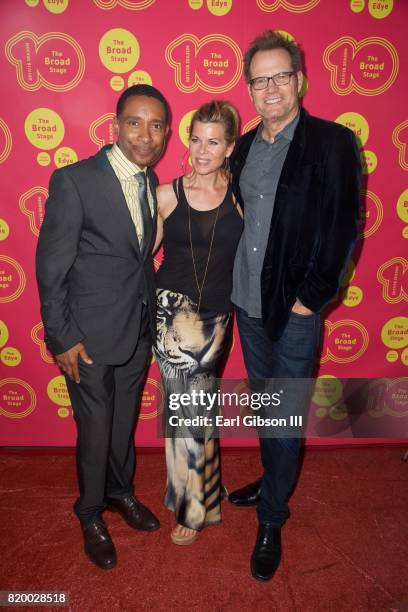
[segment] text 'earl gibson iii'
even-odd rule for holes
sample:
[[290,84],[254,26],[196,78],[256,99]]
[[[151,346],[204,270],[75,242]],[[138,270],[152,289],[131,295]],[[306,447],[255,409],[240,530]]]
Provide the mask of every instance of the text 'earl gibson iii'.
[[209,427],[213,426],[220,427],[238,427],[242,425],[248,427],[271,427],[275,428],[298,427],[303,427],[303,415],[290,415],[289,419],[285,418],[264,418],[259,415],[247,415],[243,416],[239,415],[227,418],[222,415],[217,415],[213,416],[207,415],[198,415],[194,417],[185,417],[174,414],[169,417],[168,421],[170,426],[177,427],[183,426],[190,427]]

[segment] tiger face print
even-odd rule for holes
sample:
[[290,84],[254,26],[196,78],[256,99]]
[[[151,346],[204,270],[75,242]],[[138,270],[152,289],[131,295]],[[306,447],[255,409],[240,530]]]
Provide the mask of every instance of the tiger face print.
[[181,374],[187,376],[211,370],[224,348],[223,343],[226,326],[229,320],[229,314],[211,315],[207,323],[205,313],[196,314],[196,304],[187,296],[164,289],[157,289],[157,337],[155,351],[159,363],[163,369],[162,376],[169,378],[175,378]]

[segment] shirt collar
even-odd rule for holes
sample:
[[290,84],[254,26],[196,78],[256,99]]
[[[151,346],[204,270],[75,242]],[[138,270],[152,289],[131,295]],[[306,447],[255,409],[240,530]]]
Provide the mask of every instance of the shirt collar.
[[121,178],[125,179],[127,178],[134,177],[136,173],[142,172],[146,173],[146,169],[142,170],[137,164],[129,160],[124,154],[115,142],[109,152],[109,155],[115,166]]
[[[278,137],[280,138],[284,138],[290,142],[293,140],[295,130],[299,122],[300,116],[300,112],[298,112],[294,119],[288,124],[279,132],[276,134],[275,142]],[[264,141],[262,135],[263,127],[263,122],[261,122],[258,127],[257,132],[255,138],[256,141]]]

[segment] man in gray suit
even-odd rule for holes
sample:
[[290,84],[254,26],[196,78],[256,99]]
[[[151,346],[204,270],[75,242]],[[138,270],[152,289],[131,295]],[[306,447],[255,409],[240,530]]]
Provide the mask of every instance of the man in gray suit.
[[155,328],[155,288],[152,255],[157,213],[155,190],[157,182],[154,172],[149,168],[162,156],[168,131],[169,107],[159,90],[147,85],[135,85],[124,91],[118,101],[115,122],[117,142],[85,160],[55,171],[51,178],[46,210],[37,248],[37,276],[46,341],[58,364],[65,374],[78,432],[77,445],[77,466],[80,494],[74,506],[83,530],[85,552],[92,562],[105,570],[117,564],[115,548],[101,515],[105,508],[120,512],[131,528],[149,531],[159,528],[159,520],[132,495],[135,464],[134,431]]

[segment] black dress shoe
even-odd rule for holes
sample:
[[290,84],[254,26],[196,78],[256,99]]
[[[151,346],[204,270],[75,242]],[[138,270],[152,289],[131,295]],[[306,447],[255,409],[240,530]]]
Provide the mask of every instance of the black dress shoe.
[[262,477],[254,482],[234,491],[228,495],[228,499],[233,505],[238,506],[254,506],[258,504],[260,496]]
[[105,500],[107,504],[107,509],[113,512],[119,512],[123,517],[129,526],[134,529],[146,531],[153,531],[159,529],[160,525],[159,521],[152,512],[132,495],[121,499],[113,498],[108,498]]
[[84,545],[85,553],[92,562],[100,568],[105,569],[112,569],[117,563],[116,551],[106,526],[102,519],[99,519],[82,526],[84,541]]
[[261,581],[267,581],[271,579],[275,573],[280,563],[281,557],[281,546],[280,529],[271,525],[271,523],[260,523],[258,529],[257,540],[251,558],[251,572],[253,577]]

